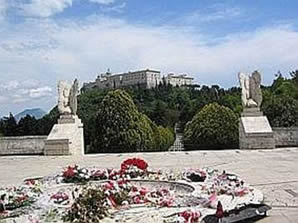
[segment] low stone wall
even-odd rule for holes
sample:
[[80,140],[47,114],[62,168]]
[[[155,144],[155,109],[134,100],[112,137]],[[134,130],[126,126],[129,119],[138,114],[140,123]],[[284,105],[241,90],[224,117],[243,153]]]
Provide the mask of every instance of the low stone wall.
[[285,147],[298,146],[298,127],[284,128],[278,127],[280,128],[271,128],[273,129],[275,141],[276,147]]
[[0,137],[0,156],[3,155],[40,155],[44,154],[45,141],[47,137],[48,136],[21,136],[19,137]]

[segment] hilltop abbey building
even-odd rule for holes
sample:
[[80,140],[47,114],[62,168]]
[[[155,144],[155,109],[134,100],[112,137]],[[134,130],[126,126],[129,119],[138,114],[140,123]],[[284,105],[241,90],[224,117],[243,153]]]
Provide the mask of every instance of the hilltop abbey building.
[[83,88],[86,90],[94,88],[107,89],[118,88],[123,87],[134,86],[138,86],[143,87],[148,89],[157,87],[160,83],[165,82],[166,84],[170,84],[174,86],[185,86],[193,84],[193,78],[186,75],[187,74],[179,75],[169,74],[165,77],[162,78],[160,71],[148,69],[142,70],[131,72],[116,74],[112,74],[109,70],[105,73],[98,75],[95,82],[84,83]]

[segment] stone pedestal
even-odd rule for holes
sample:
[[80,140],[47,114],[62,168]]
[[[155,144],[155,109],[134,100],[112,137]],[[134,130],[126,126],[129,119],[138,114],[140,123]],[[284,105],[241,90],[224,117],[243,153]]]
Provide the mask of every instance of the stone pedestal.
[[61,115],[58,121],[58,124],[55,124],[45,142],[45,146],[44,155],[51,155],[55,156],[60,155],[84,155],[84,144],[83,125],[81,121],[77,116],[69,115]]
[[251,108],[244,108],[244,109],[241,115],[243,117],[256,117],[263,116],[263,112],[261,112],[259,107],[255,107]]
[[275,144],[274,135],[272,129],[266,116],[263,116],[263,113],[257,108],[246,108],[241,115],[239,126],[239,145],[240,149],[271,149],[275,148]]

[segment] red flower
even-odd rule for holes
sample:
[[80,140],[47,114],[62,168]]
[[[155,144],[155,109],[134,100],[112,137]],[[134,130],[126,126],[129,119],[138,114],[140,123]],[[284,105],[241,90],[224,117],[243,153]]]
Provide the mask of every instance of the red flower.
[[127,164],[123,163],[121,165],[121,172],[125,171],[128,167],[127,168]]
[[91,175],[93,176],[91,177],[103,177],[104,176],[104,172],[100,170],[95,170],[97,171],[92,171]]
[[54,194],[49,198],[52,199],[59,200],[57,199],[68,200],[69,199],[68,195],[64,193],[59,192],[55,194]]
[[119,186],[120,187],[121,187],[127,183],[128,182],[124,179],[121,179],[117,181],[117,183]]
[[123,172],[131,166],[135,166],[142,170],[146,170],[148,168],[148,164],[142,159],[136,158],[131,158],[133,159],[128,159],[124,161],[121,165],[121,172]]
[[75,167],[73,167],[69,166],[66,171],[63,172],[63,177],[71,177],[75,176],[75,171],[74,173]]
[[36,184],[35,183],[35,180],[33,179],[29,179],[25,181],[25,184],[29,186],[32,185]]
[[144,199],[143,201],[139,196],[135,196],[133,199],[134,204],[139,204],[144,203]]
[[132,159],[128,159],[124,161],[123,164],[128,165],[126,166],[133,165],[134,164],[134,160]]
[[202,170],[199,170],[199,172],[201,176],[202,177],[206,177],[206,172]]
[[139,169],[146,170],[148,166],[148,165],[145,161],[141,159],[137,159],[136,161],[136,165]]
[[247,189],[246,188],[236,191],[236,196],[241,196],[239,197],[243,196],[248,193]]
[[113,207],[116,207],[117,205],[115,199],[111,196],[110,196],[107,198]]
[[114,188],[113,182],[109,181],[111,182],[109,182],[105,184],[104,183],[104,188],[107,190],[113,190]]
[[140,195],[145,196],[149,191],[145,188],[142,187],[139,192],[140,192]]
[[171,199],[164,199],[158,204],[162,207],[171,207],[173,204],[173,200]]
[[135,186],[132,186],[132,190],[133,192],[137,192],[138,190],[139,189]]
[[184,218],[185,219],[185,223],[191,222],[190,223],[198,222],[200,215],[200,213],[198,212],[189,211],[186,211],[182,212],[178,215]]
[[222,205],[220,201],[218,201],[217,207],[216,214],[215,214],[217,218],[223,218],[224,217],[224,213]]

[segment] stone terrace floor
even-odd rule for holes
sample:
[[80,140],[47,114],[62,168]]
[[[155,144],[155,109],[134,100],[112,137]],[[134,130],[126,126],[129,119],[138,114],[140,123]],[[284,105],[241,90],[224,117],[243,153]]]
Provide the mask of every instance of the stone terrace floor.
[[274,222],[298,222],[298,148],[282,148],[284,149],[264,150],[235,150],[213,151],[174,152],[156,153],[120,154],[109,154],[89,155],[81,157],[70,157],[65,156],[61,157],[29,156],[14,156],[0,157],[0,186],[19,185],[24,178],[50,175],[61,171],[64,166],[76,164],[85,167],[112,167],[119,168],[122,161],[129,157],[140,157],[145,159],[153,169],[181,169],[195,167],[211,167],[235,173],[247,182],[263,191],[265,198],[265,202],[274,208],[269,213],[270,217],[264,219],[260,221],[261,223]]

